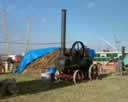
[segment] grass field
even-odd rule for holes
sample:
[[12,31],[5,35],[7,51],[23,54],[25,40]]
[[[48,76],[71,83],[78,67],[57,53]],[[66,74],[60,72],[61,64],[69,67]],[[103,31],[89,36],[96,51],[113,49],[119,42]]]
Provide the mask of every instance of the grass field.
[[10,74],[6,75],[0,75],[0,79],[11,78],[16,78],[18,87],[19,87],[19,92],[16,96],[12,96],[1,99],[0,98],[0,102],[128,102],[128,77],[126,76],[121,77],[119,76],[110,76],[105,78],[101,80],[97,80],[93,81],[83,82],[79,84],[75,85],[72,84],[72,82],[65,81],[60,83],[55,83],[51,85],[49,83],[49,85],[44,83],[37,77],[30,76],[21,74],[22,75],[13,75]]

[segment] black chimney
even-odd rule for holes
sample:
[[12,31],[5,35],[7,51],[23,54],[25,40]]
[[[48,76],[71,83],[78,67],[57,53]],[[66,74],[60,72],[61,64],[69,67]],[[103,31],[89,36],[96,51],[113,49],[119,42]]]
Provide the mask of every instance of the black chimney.
[[65,50],[66,46],[65,48],[66,42],[66,9],[62,9],[61,14],[61,55],[63,56],[65,54]]

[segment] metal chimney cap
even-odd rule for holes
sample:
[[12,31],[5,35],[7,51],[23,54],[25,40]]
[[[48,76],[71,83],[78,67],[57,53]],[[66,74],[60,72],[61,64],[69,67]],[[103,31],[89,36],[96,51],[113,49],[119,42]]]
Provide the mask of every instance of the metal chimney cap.
[[67,11],[67,9],[62,9],[62,11]]

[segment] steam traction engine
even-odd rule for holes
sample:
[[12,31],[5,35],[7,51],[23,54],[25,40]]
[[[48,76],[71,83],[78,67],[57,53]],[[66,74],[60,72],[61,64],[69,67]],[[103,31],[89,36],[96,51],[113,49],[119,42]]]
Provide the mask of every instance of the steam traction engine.
[[93,50],[90,51],[89,48],[85,47],[85,46],[81,41],[77,41],[73,43],[72,48],[68,50],[65,47],[66,30],[66,10],[62,10],[62,17],[61,34],[61,49],[60,53],[61,52],[59,57],[58,58],[55,62],[56,67],[59,73],[55,75],[57,76],[56,77],[60,79],[64,79],[73,80],[74,83],[76,83],[82,80],[87,79],[96,79],[99,75],[99,65],[95,64],[93,64],[93,59],[95,51]]

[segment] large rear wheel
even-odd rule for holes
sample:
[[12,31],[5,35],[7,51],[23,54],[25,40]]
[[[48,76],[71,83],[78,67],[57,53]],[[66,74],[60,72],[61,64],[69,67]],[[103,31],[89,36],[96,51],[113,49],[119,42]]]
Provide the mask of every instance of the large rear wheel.
[[94,80],[98,78],[99,76],[99,72],[98,65],[96,64],[92,64],[89,68],[88,77],[90,80]]

